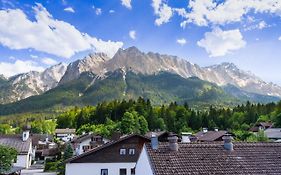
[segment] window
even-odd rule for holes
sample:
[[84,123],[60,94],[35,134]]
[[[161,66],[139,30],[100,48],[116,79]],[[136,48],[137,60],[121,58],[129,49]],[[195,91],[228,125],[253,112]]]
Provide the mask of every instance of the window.
[[126,169],[120,169],[120,175],[127,175]]
[[135,155],[135,150],[136,149],[133,148],[129,149],[129,155]]
[[131,175],[135,175],[135,168],[132,168],[131,171]]
[[101,169],[101,175],[108,175],[108,169]]
[[122,148],[120,150],[120,155],[126,155],[126,149]]
[[82,148],[84,152],[88,151],[90,148],[90,146],[88,145],[84,145]]

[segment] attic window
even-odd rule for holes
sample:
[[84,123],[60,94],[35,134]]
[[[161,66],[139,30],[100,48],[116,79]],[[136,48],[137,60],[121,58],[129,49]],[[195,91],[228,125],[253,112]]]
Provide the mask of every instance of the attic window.
[[122,148],[120,150],[120,155],[126,155],[126,149]]
[[135,150],[136,149],[133,148],[129,149],[129,155],[135,155]]

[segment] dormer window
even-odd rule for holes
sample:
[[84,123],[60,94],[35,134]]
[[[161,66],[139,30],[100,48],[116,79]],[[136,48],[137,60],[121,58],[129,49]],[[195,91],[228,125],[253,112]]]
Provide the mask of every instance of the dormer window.
[[133,148],[129,149],[129,155],[135,155],[135,150],[136,149]]
[[126,149],[122,148],[120,150],[120,155],[126,155]]

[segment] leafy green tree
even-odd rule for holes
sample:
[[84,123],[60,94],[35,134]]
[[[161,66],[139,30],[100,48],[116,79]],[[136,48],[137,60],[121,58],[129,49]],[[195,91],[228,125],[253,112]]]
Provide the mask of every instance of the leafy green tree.
[[136,128],[136,122],[135,118],[133,114],[129,112],[126,112],[123,117],[121,121],[121,123],[120,128],[122,133],[127,134],[133,133],[136,129],[135,126]]
[[10,125],[8,124],[0,124],[0,134],[12,134],[13,132],[13,131]]
[[31,123],[31,130],[33,133],[50,134],[54,134],[56,126],[56,122],[52,120],[36,120]]
[[0,174],[1,174],[11,169],[13,163],[17,158],[17,151],[13,148],[11,148],[6,146],[0,145]]
[[145,134],[148,132],[148,124],[145,118],[141,115],[141,116],[138,117],[139,126],[140,126],[139,130],[140,134],[144,135]]

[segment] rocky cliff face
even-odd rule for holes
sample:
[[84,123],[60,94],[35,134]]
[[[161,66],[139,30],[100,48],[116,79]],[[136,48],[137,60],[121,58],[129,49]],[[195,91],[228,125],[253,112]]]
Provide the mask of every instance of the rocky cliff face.
[[38,72],[34,71],[14,76],[7,79],[6,83],[1,83],[0,86],[0,102],[3,103],[8,103],[16,101],[27,98],[28,97],[41,94],[57,86],[61,78],[64,74],[66,70],[66,65],[62,64],[58,64],[49,68],[42,72]]

